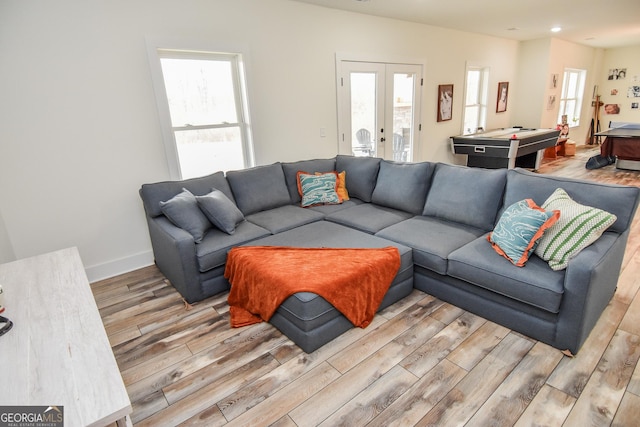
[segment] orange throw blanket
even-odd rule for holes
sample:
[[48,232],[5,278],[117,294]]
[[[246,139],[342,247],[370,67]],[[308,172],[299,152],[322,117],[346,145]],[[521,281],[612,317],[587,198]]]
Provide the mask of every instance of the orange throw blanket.
[[224,275],[232,285],[228,298],[232,327],[244,326],[269,320],[281,303],[296,292],[312,292],[324,298],[356,326],[365,328],[372,320],[400,266],[400,256],[396,247],[374,249],[308,248],[276,247],[272,246],[235,247],[229,252]]

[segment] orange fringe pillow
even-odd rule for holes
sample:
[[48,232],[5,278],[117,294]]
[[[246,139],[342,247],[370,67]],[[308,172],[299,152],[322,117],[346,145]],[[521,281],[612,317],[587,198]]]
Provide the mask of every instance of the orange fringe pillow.
[[338,175],[337,187],[336,191],[339,197],[344,201],[350,200],[349,199],[349,195],[346,186],[346,171],[339,172]]

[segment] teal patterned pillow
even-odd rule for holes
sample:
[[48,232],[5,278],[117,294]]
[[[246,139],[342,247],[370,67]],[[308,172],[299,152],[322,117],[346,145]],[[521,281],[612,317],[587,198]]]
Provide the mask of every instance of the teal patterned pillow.
[[514,264],[520,267],[524,266],[545,231],[557,221],[560,214],[557,210],[547,211],[537,206],[532,199],[525,199],[511,205],[502,214],[495,228],[487,237],[495,250]]
[[553,270],[561,270],[566,268],[570,259],[599,238],[605,230],[615,222],[617,217],[610,213],[597,208],[582,205],[576,202],[561,188],[557,188],[554,192],[543,204],[543,209],[555,209],[560,211],[560,219],[545,233],[534,253],[546,261]]
[[301,207],[307,207],[325,204],[338,204],[342,202],[336,191],[337,187],[337,173],[331,172],[320,174],[308,174],[304,172],[298,172],[298,179],[299,191],[301,195]]

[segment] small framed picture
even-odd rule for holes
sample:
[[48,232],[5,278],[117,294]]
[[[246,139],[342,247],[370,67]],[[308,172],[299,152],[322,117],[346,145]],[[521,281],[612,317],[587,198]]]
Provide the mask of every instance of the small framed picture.
[[617,80],[624,79],[626,76],[627,69],[625,68],[616,68],[614,69],[609,69],[608,78],[608,80]]
[[604,113],[608,115],[616,114],[620,114],[620,105],[618,104],[605,104],[604,107]]
[[453,89],[453,84],[447,84],[443,85],[438,85],[438,94],[437,117],[437,122],[447,121],[452,119],[452,111]]
[[505,112],[507,109],[508,93],[508,89],[509,83],[507,82],[498,82],[498,91],[496,113]]

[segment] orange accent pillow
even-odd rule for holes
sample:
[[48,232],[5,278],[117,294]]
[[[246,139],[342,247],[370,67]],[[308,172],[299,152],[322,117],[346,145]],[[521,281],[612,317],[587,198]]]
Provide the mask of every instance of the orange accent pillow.
[[338,173],[337,187],[336,192],[337,192],[339,197],[344,201],[349,200],[349,195],[346,186],[346,171],[341,171],[343,172]]

